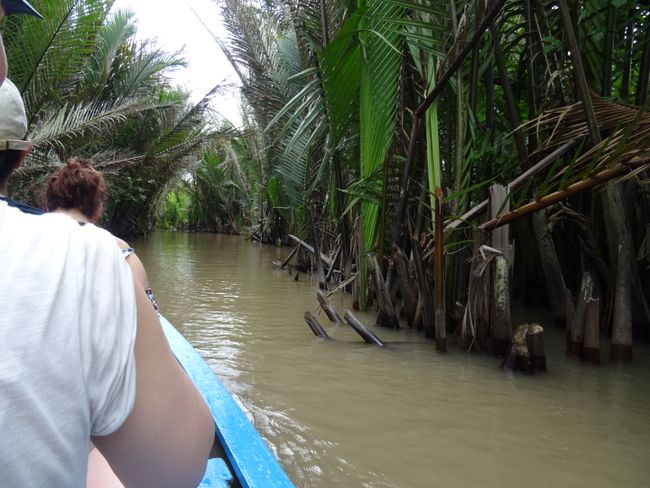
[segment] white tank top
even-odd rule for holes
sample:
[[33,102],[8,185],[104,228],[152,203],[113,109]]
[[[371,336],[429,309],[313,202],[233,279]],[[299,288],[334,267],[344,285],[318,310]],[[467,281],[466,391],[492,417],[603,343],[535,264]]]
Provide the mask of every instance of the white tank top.
[[135,358],[136,310],[132,275],[112,235],[92,225],[81,226],[63,214],[26,215],[0,201],[0,487],[80,487],[85,486],[89,437],[107,435],[118,429],[132,410],[135,397]]

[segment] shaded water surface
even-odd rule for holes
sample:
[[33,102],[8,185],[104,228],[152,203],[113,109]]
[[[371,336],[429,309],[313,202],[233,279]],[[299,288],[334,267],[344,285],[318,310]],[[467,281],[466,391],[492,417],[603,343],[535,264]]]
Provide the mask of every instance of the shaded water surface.
[[[598,368],[564,358],[561,332],[545,327],[549,373],[532,377],[498,371],[498,361],[490,356],[455,352],[436,354],[433,343],[414,332],[371,329],[391,345],[385,350],[365,345],[349,328],[331,326],[323,313],[317,316],[334,340],[324,341],[314,337],[302,318],[305,310],[318,311],[314,285],[305,274],[296,281],[286,273],[272,268],[272,258],[283,259],[291,249],[253,245],[240,237],[205,234],[159,233],[133,243],[147,268],[163,314],[182,331],[207,360],[220,379],[235,394],[298,487],[445,487],[650,487],[650,347],[635,347],[635,363],[621,367],[608,361]],[[518,311],[516,321],[546,320],[542,310]],[[349,296],[332,297],[340,313],[351,306]],[[373,318],[360,316],[368,324]]]

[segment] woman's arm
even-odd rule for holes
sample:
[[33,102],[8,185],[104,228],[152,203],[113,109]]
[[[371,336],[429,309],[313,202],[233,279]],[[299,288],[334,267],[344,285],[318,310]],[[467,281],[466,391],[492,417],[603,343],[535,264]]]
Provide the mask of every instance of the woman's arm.
[[[150,288],[150,285],[147,273],[143,264],[137,255],[132,251],[126,258],[127,263],[130,267],[133,274],[137,282],[141,284],[144,289]],[[124,251],[130,249],[132,249],[127,242],[121,239],[116,237],[116,241],[119,247]]]
[[142,287],[136,281],[137,321],[137,331],[135,347],[136,369],[136,395],[134,409],[122,426],[115,432],[107,436],[93,438],[93,442],[107,460],[115,473],[126,486],[143,487],[151,486],[177,488],[196,486],[202,478],[214,439],[214,422],[206,404],[173,355],[165,338],[156,314],[149,302]]

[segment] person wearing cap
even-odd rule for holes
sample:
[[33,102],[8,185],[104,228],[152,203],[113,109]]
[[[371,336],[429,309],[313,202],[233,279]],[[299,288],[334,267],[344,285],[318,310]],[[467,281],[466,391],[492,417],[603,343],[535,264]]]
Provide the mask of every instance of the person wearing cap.
[[7,197],[8,178],[14,170],[18,168],[31,149],[32,143],[28,139],[26,117],[22,100],[16,87],[8,78],[0,87],[0,135],[0,201],[5,201],[8,205],[30,214],[42,214],[43,211]]
[[[0,295],[3,307],[0,316],[0,487],[85,487],[91,440],[124,486],[184,487],[197,485],[201,481],[214,440],[214,423],[207,406],[174,357],[165,338],[157,316],[142,286],[136,282],[111,234],[91,224],[81,226],[68,216],[54,213],[36,216],[27,214],[1,200],[0,205]],[[22,98],[8,79],[0,88],[0,125],[4,135],[0,144],[0,168],[7,176],[30,149],[25,139],[26,123]]]

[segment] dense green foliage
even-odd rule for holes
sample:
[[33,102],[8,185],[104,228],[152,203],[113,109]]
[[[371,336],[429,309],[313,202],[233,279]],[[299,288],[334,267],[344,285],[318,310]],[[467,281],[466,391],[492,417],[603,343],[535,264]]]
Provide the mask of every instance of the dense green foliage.
[[[35,144],[34,152],[12,184],[13,193],[36,202],[47,175],[70,155],[91,156],[110,178],[112,196],[105,224],[122,234],[144,232],[159,219],[167,228],[250,233],[265,241],[275,241],[290,232],[312,243],[321,252],[340,255],[338,276],[346,280],[356,268],[360,305],[366,305],[368,252],[380,255],[385,272],[399,248],[408,257],[424,245],[426,269],[434,270],[432,247],[438,221],[445,220],[446,277],[444,283],[448,311],[468,304],[468,261],[473,245],[489,242],[490,235],[478,230],[474,221],[492,217],[476,211],[460,225],[448,223],[486,199],[493,183],[508,184],[525,173],[525,177],[508,189],[510,207],[536,210],[532,216],[512,224],[514,295],[530,301],[551,301],[556,317],[569,322],[584,271],[596,273],[604,331],[620,338],[634,324],[650,323],[647,295],[650,288],[647,155],[650,143],[647,94],[650,77],[650,10],[639,0],[493,0],[287,0],[280,2],[221,0],[228,39],[216,39],[238,74],[242,86],[244,122],[240,130],[207,122],[207,98],[191,106],[187,95],[169,85],[164,72],[182,65],[182,60],[135,40],[129,13],[110,14],[111,0],[43,0],[34,2],[47,19],[9,18],[3,28],[10,61],[10,76],[24,93]],[[534,175],[525,172],[559,147],[569,148]],[[613,175],[625,175],[599,192],[581,193],[596,179],[600,185]],[[421,299],[433,285],[431,272],[417,278]],[[436,216],[436,193],[443,196],[442,219]],[[559,191],[562,197],[550,209],[543,206]],[[577,232],[578,242],[565,236]]]
[[113,0],[40,0],[32,3],[44,15],[44,20],[23,16],[10,16],[5,22],[3,33],[9,61],[9,75],[21,91],[25,100],[34,146],[32,153],[10,185],[12,194],[38,205],[49,174],[72,155],[92,158],[97,168],[104,171],[109,180],[111,199],[103,223],[120,235],[142,233],[151,226],[158,203],[170,181],[174,180],[197,160],[215,133],[206,126],[206,99],[191,105],[186,94],[170,85],[165,75],[167,70],[184,66],[182,59],[159,49],[153,43],[136,41],[132,13],[111,11]]
[[[605,331],[623,324],[648,322],[650,315],[642,289],[650,288],[648,272],[630,259],[645,248],[647,219],[640,218],[637,208],[649,209],[646,165],[634,162],[650,148],[645,110],[650,66],[650,12],[644,2],[629,0],[587,0],[579,2],[528,0],[487,1],[481,0],[289,0],[279,3],[225,0],[223,11],[230,37],[223,45],[241,78],[244,95],[254,114],[249,126],[261,142],[259,181],[262,221],[270,221],[274,212],[283,212],[288,230],[332,253],[342,245],[345,262],[357,264],[362,307],[366,290],[366,252],[388,257],[391,243],[409,253],[412,237],[430,243],[434,227],[434,195],[439,187],[445,194],[444,217],[449,221],[485,199],[491,183],[509,183],[562,144],[575,140],[573,148],[511,191],[510,205],[516,207],[586,182],[597,173],[618,168],[623,161],[642,165],[625,182],[626,202],[621,202],[622,183],[607,186],[605,192],[573,197],[568,192],[562,204],[537,213],[533,220],[515,225],[515,294],[530,300],[541,299],[537,282],[547,281],[549,296],[557,289],[569,296],[576,296],[583,271],[598,270]],[[446,283],[449,306],[468,302],[462,276],[467,273],[468,242],[479,242],[469,225],[460,225],[446,241],[448,269],[453,270]],[[568,242],[560,230],[575,227],[577,217],[585,226],[580,246]],[[628,265],[634,270],[634,297],[616,285]],[[431,104],[423,102],[443,77],[439,95]],[[551,282],[553,270],[565,269],[558,283]],[[560,297],[563,321],[571,314]],[[551,232],[557,244],[541,246]],[[539,245],[542,259],[534,260]],[[492,21],[478,27],[492,13]]]

